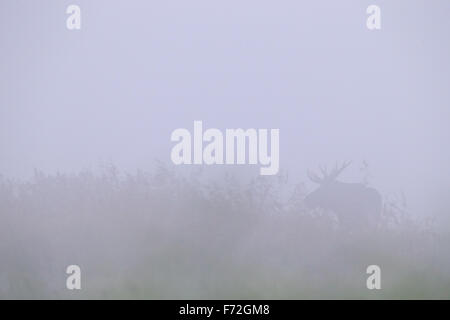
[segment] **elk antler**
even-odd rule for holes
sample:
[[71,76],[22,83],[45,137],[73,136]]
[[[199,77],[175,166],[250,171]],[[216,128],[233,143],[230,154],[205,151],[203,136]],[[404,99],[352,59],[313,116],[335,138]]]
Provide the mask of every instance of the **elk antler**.
[[328,178],[330,180],[335,180],[344,169],[348,167],[351,163],[351,161],[346,161],[348,162],[344,162],[339,168],[336,162],[335,167],[329,175]]
[[307,174],[309,179],[314,182],[319,184],[323,184],[325,182],[329,182],[335,180],[338,176],[344,169],[350,165],[351,161],[347,161],[349,162],[344,162],[344,164],[339,167],[338,166],[336,162],[334,169],[333,168],[329,174],[327,168],[323,166],[319,166],[322,176],[320,177],[316,174],[308,170]]
[[308,178],[313,182],[320,184],[324,181],[324,178],[319,177],[318,175],[314,173],[309,170],[308,169],[307,174]]
[[316,183],[321,184],[328,180],[328,171],[326,167],[321,165],[319,165],[320,173],[321,171],[321,176],[320,176],[315,173],[308,170],[307,174],[310,180]]

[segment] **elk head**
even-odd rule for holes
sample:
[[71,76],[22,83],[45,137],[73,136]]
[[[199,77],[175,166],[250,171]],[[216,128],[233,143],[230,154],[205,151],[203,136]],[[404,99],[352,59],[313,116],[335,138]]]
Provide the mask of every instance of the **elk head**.
[[308,171],[307,175],[312,182],[319,184],[319,188],[310,193],[305,199],[305,203],[307,207],[311,208],[315,208],[320,207],[326,209],[331,209],[335,207],[337,201],[339,201],[339,185],[342,183],[335,180],[343,170],[349,166],[351,162],[346,162],[340,166],[336,164],[334,168],[329,173],[327,168],[320,166],[321,175]]

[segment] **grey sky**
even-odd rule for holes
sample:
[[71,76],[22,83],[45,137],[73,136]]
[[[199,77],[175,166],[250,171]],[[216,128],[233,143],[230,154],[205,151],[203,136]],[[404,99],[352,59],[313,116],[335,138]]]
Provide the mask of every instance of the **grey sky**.
[[[450,73],[449,1],[349,1],[140,1],[136,0],[104,1],[42,1],[2,0],[0,7],[0,174],[14,177],[29,177],[35,167],[47,172],[96,168],[100,162],[113,162],[121,170],[149,169],[157,158],[170,165],[170,132],[183,126],[192,130],[193,120],[202,120],[205,127],[226,128],[280,128],[281,150],[280,159],[281,169],[289,172],[294,180],[304,180],[307,168],[352,159],[355,164],[341,179],[359,180],[358,167],[364,159],[370,164],[374,185],[385,193],[403,191],[416,207],[443,206],[450,183],[449,165]],[[382,14],[382,30],[367,31],[365,10],[370,3],[380,5]],[[65,9],[70,4],[79,4],[82,11],[82,30],[67,31]]]

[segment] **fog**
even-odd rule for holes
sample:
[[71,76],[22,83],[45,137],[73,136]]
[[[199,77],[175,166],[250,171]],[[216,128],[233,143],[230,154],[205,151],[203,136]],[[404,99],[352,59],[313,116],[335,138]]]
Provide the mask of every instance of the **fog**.
[[[240,297],[379,297],[357,286],[365,283],[365,267],[372,259],[396,265],[386,276],[399,286],[386,289],[384,297],[449,297],[450,279],[447,241],[450,228],[449,208],[450,118],[450,26],[448,1],[324,1],[185,1],[103,0],[39,1],[5,0],[0,3],[0,149],[2,252],[0,275],[0,297],[72,297],[65,290],[65,265],[79,263],[86,274],[87,289],[75,297],[137,297],[141,298]],[[258,165],[175,166],[170,159],[172,131],[180,127],[192,131],[194,120],[202,120],[204,128],[276,128],[280,130],[280,173],[273,177],[260,177]],[[303,204],[304,197],[318,186],[307,178],[307,171],[351,160],[351,165],[338,177],[342,182],[367,183],[382,195],[385,211],[399,218],[395,224],[384,219],[384,228],[365,236],[341,230],[333,214],[310,212]],[[65,10],[70,3],[81,6],[82,30],[67,30]],[[368,31],[366,8],[372,3],[381,6],[382,30]],[[405,289],[401,275],[419,278],[417,291]],[[268,200],[262,195],[257,190],[267,184],[274,190]],[[336,269],[353,279],[335,284]],[[213,253],[220,248],[226,251],[223,264],[219,263],[221,255]],[[240,191],[258,195],[242,201]],[[228,283],[242,282],[241,292]],[[309,272],[319,266],[324,268],[323,274]],[[389,260],[404,251],[400,262]],[[200,260],[201,267],[186,261]]]

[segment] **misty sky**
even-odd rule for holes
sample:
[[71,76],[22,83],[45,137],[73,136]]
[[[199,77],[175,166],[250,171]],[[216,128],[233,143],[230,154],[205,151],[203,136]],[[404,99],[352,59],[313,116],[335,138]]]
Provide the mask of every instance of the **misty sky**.
[[[385,0],[345,1],[187,1],[101,0],[41,1],[1,0],[0,8],[0,174],[10,177],[28,178],[36,167],[46,172],[76,172],[85,168],[96,168],[102,163],[114,163],[120,170],[151,169],[156,158],[170,166],[171,132],[178,127],[192,129],[194,120],[202,120],[205,128],[280,128],[280,169],[287,171],[294,180],[305,180],[307,168],[316,168],[319,163],[331,165],[336,161],[352,160],[354,164],[341,178],[346,181],[360,181],[359,167],[364,159],[370,164],[373,185],[384,193],[404,191],[413,206],[433,209],[449,204],[447,195],[450,184],[449,164],[450,112],[450,2],[445,0],[427,1]],[[366,7],[374,3],[381,7],[382,30],[370,32],[366,27]],[[70,3],[81,6],[82,28],[78,31],[66,30],[66,8]]]

